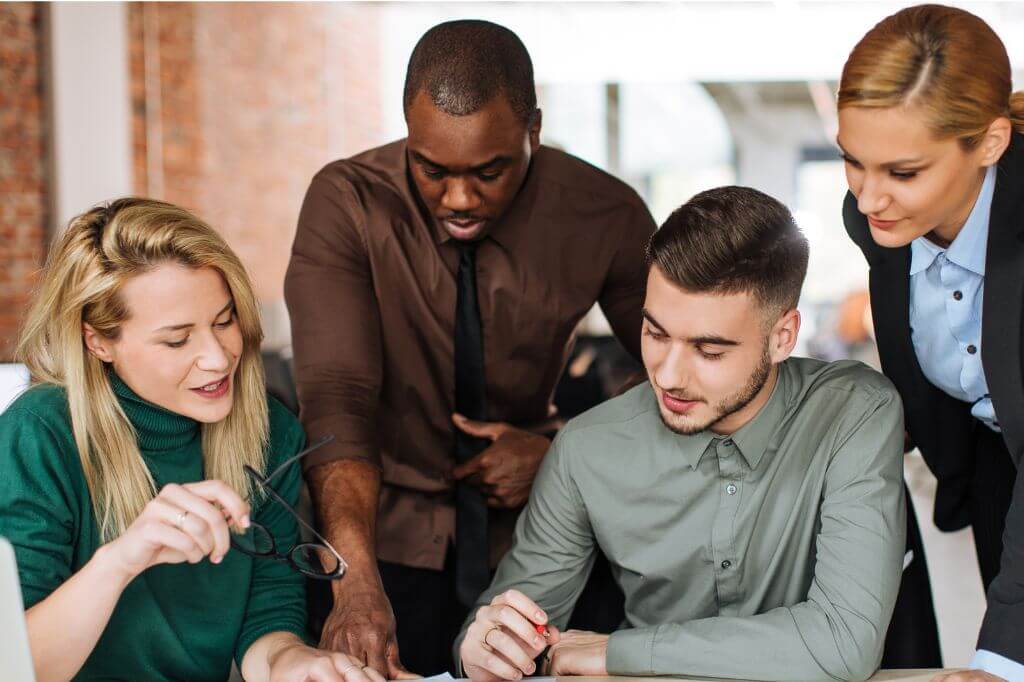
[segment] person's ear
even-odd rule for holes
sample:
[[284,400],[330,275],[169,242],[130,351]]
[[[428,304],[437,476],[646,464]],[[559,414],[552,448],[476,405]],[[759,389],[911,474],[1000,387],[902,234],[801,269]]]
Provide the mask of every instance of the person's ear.
[[981,166],[991,166],[998,162],[1009,145],[1013,131],[1012,125],[1009,119],[1005,117],[999,117],[992,122],[985,133],[979,146],[981,154]]
[[110,340],[102,335],[91,325],[87,323],[83,323],[82,328],[83,340],[89,352],[100,360],[109,363],[113,362],[113,358]]
[[800,312],[795,308],[787,311],[777,320],[772,329],[769,340],[769,351],[771,362],[777,364],[787,359],[794,350],[798,337],[801,321]]
[[542,120],[542,111],[538,108],[532,114],[528,131],[531,150],[531,153],[536,153],[540,145],[540,135]]

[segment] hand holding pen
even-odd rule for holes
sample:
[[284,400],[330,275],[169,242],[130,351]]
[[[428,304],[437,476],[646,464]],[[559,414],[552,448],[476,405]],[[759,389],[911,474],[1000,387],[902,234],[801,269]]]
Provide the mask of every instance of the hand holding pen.
[[519,591],[510,590],[495,597],[490,604],[479,609],[460,647],[460,655],[466,675],[474,682],[494,682],[498,680],[518,680],[537,671],[534,659],[542,653],[546,647],[557,643],[561,637],[558,629],[548,624],[548,617],[539,606]]

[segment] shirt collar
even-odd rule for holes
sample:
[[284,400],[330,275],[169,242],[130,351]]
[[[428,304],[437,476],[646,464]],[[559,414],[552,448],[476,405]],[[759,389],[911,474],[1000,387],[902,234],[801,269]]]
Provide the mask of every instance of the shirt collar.
[[756,469],[768,448],[770,439],[780,423],[785,412],[790,381],[787,363],[783,362],[778,368],[776,383],[768,400],[755,416],[732,435],[727,436],[715,433],[707,429],[696,434],[688,436],[675,435],[680,450],[691,468],[696,469],[705,453],[709,450],[715,440],[731,439],[750,468]]
[[909,273],[912,276],[928,269],[937,257],[945,251],[943,249],[926,238],[922,236],[915,239],[911,242],[911,261]]
[[945,252],[948,260],[980,276],[984,276],[989,222],[994,191],[996,170],[996,166],[990,166],[987,170],[979,195],[963,227],[948,249],[944,249],[923,236],[916,239],[911,243],[912,256],[910,270],[910,275],[914,275],[928,268],[941,253]]
[[987,170],[979,196],[964,226],[947,251],[947,258],[958,265],[984,277],[988,231],[994,191],[996,167],[991,165]]
[[696,469],[700,461],[714,439],[718,437],[716,434],[706,429],[698,433],[690,435],[675,434],[662,424],[664,430],[674,443],[691,469]]

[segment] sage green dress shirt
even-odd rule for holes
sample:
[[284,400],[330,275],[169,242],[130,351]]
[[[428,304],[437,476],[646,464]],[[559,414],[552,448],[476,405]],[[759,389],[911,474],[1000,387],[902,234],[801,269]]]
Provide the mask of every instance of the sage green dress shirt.
[[[647,382],[573,420],[558,434],[537,475],[529,503],[517,523],[513,547],[477,606],[514,587],[536,601],[559,629],[564,627],[589,575],[598,546],[608,557],[615,577],[625,594],[625,623],[610,638],[606,660],[609,675],[687,675],[766,680],[865,680],[877,669],[900,581],[905,545],[905,504],[902,477],[903,411],[897,392],[886,378],[861,364],[793,358],[779,365],[778,381],[767,403],[751,421],[727,438],[708,431],[682,436],[664,427],[651,386]],[[472,613],[455,645],[456,654]]]

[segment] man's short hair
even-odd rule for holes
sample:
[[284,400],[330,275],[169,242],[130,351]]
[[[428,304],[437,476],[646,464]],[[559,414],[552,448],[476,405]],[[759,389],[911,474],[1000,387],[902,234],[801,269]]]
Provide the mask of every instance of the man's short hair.
[[427,31],[414,48],[407,70],[403,100],[406,115],[416,95],[425,91],[434,105],[450,115],[461,116],[475,113],[498,94],[503,94],[514,112],[527,126],[531,123],[537,109],[537,103],[532,62],[524,45],[514,32],[497,24],[480,20],[458,20],[440,24]]
[[699,193],[672,213],[650,240],[647,251],[648,265],[655,265],[674,284],[689,292],[729,294],[752,292],[767,313],[776,316],[797,306],[807,269],[809,250],[807,241],[797,226],[790,212],[782,203],[763,193],[748,187],[726,186]]

